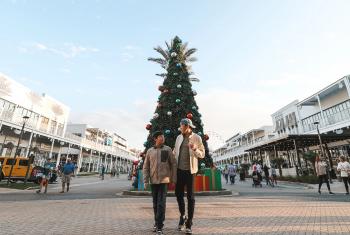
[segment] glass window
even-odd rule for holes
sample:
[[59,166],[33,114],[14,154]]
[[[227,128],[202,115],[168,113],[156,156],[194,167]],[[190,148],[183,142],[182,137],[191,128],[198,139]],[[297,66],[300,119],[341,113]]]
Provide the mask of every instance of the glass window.
[[19,166],[28,166],[28,160],[19,160]]
[[15,160],[14,162],[15,159],[7,159],[6,164],[6,165],[10,165],[14,164]]

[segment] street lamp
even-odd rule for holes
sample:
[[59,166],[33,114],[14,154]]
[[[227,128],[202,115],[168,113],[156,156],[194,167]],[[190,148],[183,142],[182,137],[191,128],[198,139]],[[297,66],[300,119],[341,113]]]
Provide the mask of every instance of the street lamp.
[[[322,140],[319,129],[319,125],[321,123],[317,121],[312,124],[316,125],[316,128],[319,140],[320,147],[322,156],[324,160],[326,155],[325,153],[323,145]],[[328,159],[331,170],[333,170],[333,164],[330,156],[328,154]],[[328,170],[328,174],[330,181],[331,184],[332,182],[331,176]]]
[[23,116],[23,123],[19,138],[17,146],[15,151],[15,155],[13,160],[12,163],[10,171],[8,178],[7,185],[9,185],[11,178],[15,162],[16,162],[17,154],[20,143],[21,140],[24,132],[24,128],[26,123],[29,118],[28,116]]

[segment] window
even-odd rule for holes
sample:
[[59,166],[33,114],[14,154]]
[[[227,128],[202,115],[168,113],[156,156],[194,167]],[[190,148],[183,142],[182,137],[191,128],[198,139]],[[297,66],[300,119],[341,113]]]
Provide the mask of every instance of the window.
[[49,119],[45,117],[42,117],[41,120],[40,126],[40,130],[45,131],[46,131],[48,127]]
[[6,165],[10,165],[14,164],[15,166],[14,162],[15,164],[15,159],[7,159],[6,164]]
[[57,122],[55,121],[51,121],[50,129],[50,133],[53,134],[54,134],[57,124]]
[[4,158],[1,158],[0,160],[1,166],[3,164],[4,160]]
[[28,160],[19,160],[19,166],[28,166]]
[[57,133],[58,136],[62,136],[63,134],[64,125],[62,124],[58,124]]

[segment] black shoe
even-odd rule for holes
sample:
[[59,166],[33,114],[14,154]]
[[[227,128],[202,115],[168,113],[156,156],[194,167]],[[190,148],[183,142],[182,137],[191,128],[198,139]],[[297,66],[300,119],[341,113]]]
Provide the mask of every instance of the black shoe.
[[187,218],[184,216],[180,216],[179,224],[178,227],[178,231],[182,231],[186,222],[187,222]]
[[37,190],[36,193],[39,194],[41,193],[41,190]]
[[191,228],[186,228],[185,233],[186,234],[192,234],[192,232]]
[[330,191],[329,190],[329,194],[334,195],[334,193]]
[[156,234],[159,235],[163,235],[164,234],[162,229],[157,229],[157,230]]
[[348,192],[344,195],[349,195],[349,192]]
[[157,227],[155,223],[153,227],[153,232],[157,232]]
[[322,191],[318,190],[318,193],[321,194],[321,192]]

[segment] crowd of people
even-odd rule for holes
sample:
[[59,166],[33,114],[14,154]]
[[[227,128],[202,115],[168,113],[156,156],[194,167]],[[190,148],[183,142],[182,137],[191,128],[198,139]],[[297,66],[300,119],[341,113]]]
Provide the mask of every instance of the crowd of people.
[[[251,174],[254,187],[262,187],[262,182],[265,180],[267,186],[271,186],[273,187],[277,185],[277,178],[276,167],[273,163],[269,166],[265,165],[258,161],[255,161],[251,168]],[[319,155],[316,155],[315,160],[315,167],[314,165],[315,172],[318,178],[318,193],[321,194],[322,185],[326,184],[329,194],[333,195],[334,194],[331,190],[330,184],[329,180],[330,180],[330,169],[329,165],[326,160],[322,159]],[[349,195],[350,177],[350,164],[344,156],[340,156],[338,160],[337,171],[339,174],[339,178],[344,184],[346,195]],[[246,173],[243,168],[234,164],[227,164],[221,171],[226,183],[235,184],[235,177],[239,172],[241,181]]]
[[[272,165],[269,167],[266,165],[262,166],[261,162],[257,161],[255,162],[254,162],[251,169],[252,171],[253,186],[258,186],[262,187],[263,176],[264,177],[266,181],[266,185],[274,186],[277,185],[277,178],[276,169],[274,165]],[[239,173],[240,181],[245,181],[245,178],[247,173],[245,169],[241,166],[238,166],[234,164],[227,164],[222,170],[222,174],[226,182],[226,184],[230,183],[231,185],[235,184],[235,179],[237,174],[238,176]]]

